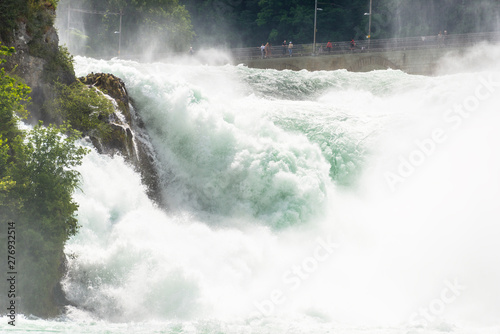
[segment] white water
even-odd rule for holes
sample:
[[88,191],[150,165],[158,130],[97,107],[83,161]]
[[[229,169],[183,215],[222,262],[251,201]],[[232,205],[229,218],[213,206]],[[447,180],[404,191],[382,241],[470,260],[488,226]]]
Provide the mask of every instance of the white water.
[[[471,73],[443,75],[433,78],[407,75],[398,71],[379,71],[368,73],[254,70],[241,66],[208,66],[189,64],[142,64],[118,60],[105,61],[77,57],[77,76],[93,72],[110,72],[123,79],[145,123],[160,161],[166,211],[157,207],[147,198],[139,176],[119,157],[111,158],[92,152],[81,167],[83,179],[82,191],[77,194],[81,232],[68,243],[69,273],[63,284],[70,300],[78,306],[69,308],[62,322],[20,319],[20,329],[102,333],[142,332],[189,333],[392,333],[413,332],[498,333],[500,322],[499,196],[500,182],[499,130],[500,70],[493,62],[471,69]],[[481,61],[500,49],[488,46],[489,50],[465,58]],[[471,111],[460,115],[449,111],[458,105]],[[442,71],[452,70],[448,62]]]

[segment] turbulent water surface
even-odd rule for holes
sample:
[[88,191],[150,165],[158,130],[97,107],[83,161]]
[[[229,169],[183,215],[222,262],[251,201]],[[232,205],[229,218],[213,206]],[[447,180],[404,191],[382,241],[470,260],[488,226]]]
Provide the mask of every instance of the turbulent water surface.
[[[45,320],[20,317],[17,332],[165,333],[500,333],[500,232],[499,221],[500,162],[499,143],[500,67],[484,60],[500,51],[489,46],[452,62],[443,63],[443,74],[435,77],[414,76],[392,70],[364,73],[257,70],[241,66],[212,66],[185,62],[148,64],[119,60],[76,59],[77,76],[99,71],[112,73],[123,79],[146,126],[155,151],[165,202],[157,205],[147,197],[139,175],[120,158],[89,153],[80,169],[84,183],[78,193],[80,233],[67,243],[69,270],[63,286],[73,305],[61,319]],[[8,329],[4,317],[0,328]],[[483,62],[485,66],[466,66]]]

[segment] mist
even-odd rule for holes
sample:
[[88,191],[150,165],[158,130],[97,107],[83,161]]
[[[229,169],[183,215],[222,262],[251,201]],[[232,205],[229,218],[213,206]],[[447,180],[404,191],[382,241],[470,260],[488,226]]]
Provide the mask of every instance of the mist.
[[440,1],[436,0],[426,1],[386,0],[384,1],[373,1],[373,7],[372,38],[395,38],[439,35],[438,33],[458,34],[495,31],[499,30],[500,7],[497,1],[489,0],[470,1],[460,0],[448,0]]
[[122,7],[118,7],[111,2],[62,0],[57,7],[56,26],[58,30],[61,44],[65,45],[72,54],[109,59],[113,57],[119,57],[127,59],[151,59],[153,55],[157,58],[164,58],[188,53],[194,33],[190,24],[189,14],[183,6],[173,4],[168,6],[155,6],[149,2],[142,6],[125,3]]

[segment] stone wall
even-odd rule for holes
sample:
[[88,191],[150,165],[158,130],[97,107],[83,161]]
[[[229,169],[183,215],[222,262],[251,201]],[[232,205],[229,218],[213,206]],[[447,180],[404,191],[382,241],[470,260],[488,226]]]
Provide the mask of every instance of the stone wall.
[[262,59],[252,59],[243,63],[249,67],[254,68],[286,70],[284,69],[297,70],[305,69],[311,71],[344,69],[355,72],[366,72],[374,70],[398,69],[410,74],[425,75],[432,75],[436,73],[436,67],[440,59],[451,54],[463,53],[464,49],[442,48],[435,48],[431,49],[404,50],[377,52],[360,52],[330,55],[309,56],[301,57],[285,57]]

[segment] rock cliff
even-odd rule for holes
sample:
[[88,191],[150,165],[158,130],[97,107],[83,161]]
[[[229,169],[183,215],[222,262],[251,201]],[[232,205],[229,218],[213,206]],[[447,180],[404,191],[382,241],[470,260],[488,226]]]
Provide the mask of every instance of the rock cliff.
[[[8,72],[21,78],[32,90],[31,96],[32,102],[28,107],[31,116],[31,120],[35,122],[40,119],[45,120],[41,107],[45,101],[54,97],[55,93],[53,85],[53,81],[55,80],[68,85],[76,80],[72,65],[62,59],[61,50],[59,46],[59,40],[56,29],[51,25],[42,26],[39,31],[29,31],[27,21],[21,18],[18,22],[18,27],[13,32],[9,41],[0,41],[4,44],[10,47],[14,47],[16,51],[14,55],[8,58],[4,66]],[[47,17],[55,17],[55,10],[52,6],[45,7]],[[52,23],[50,20],[47,24]]]
[[116,154],[120,154],[140,172],[142,177],[143,183],[147,185],[149,197],[158,202],[161,201],[159,188],[158,176],[155,166],[155,153],[149,144],[149,138],[140,117],[135,111],[127,91],[125,85],[121,79],[111,74],[105,73],[92,73],[84,77],[80,77],[78,80],[87,85],[96,88],[111,98],[116,112],[110,117],[108,121],[112,129],[111,135],[107,139],[91,136],[90,138],[94,145],[100,153],[112,155]]

